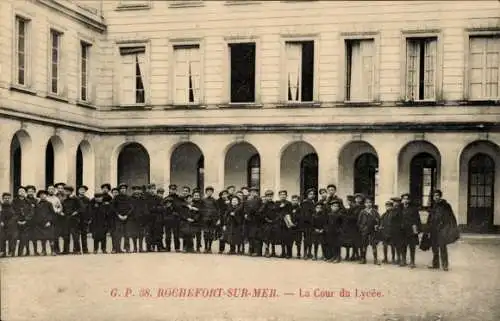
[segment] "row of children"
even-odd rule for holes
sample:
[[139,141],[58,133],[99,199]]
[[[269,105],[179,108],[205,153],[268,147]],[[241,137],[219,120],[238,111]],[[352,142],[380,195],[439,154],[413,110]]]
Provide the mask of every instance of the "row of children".
[[[71,238],[73,242],[73,253],[88,253],[87,233],[91,231],[94,242],[94,253],[106,251],[107,233],[111,233],[112,253],[127,251],[170,251],[173,240],[175,251],[180,251],[181,238],[184,252],[201,252],[202,244],[206,253],[212,252],[212,243],[219,239],[219,253],[224,252],[227,243],[231,254],[246,254],[245,244],[249,243],[248,254],[254,256],[276,256],[276,246],[281,247],[281,257],[290,259],[295,245],[297,257],[317,260],[320,247],[325,260],[337,263],[341,261],[341,246],[346,248],[345,260],[366,262],[367,249],[371,245],[375,264],[379,264],[377,246],[380,241],[384,243],[383,263],[389,263],[387,249],[391,249],[392,263],[407,266],[407,249],[410,254],[409,267],[415,267],[415,254],[420,234],[423,230],[418,209],[410,204],[410,195],[406,194],[387,202],[385,212],[381,217],[371,199],[359,194],[348,196],[346,207],[336,193],[336,187],[332,184],[319,191],[319,200],[314,189],[307,190],[304,201],[294,194],[289,201],[287,190],[279,191],[276,202],[272,191],[266,191],[261,198],[256,188],[243,188],[237,191],[233,185],[221,192],[218,199],[213,198],[214,188],[207,187],[203,198],[200,190],[186,187],[178,194],[176,185],[170,185],[167,196],[152,183],[145,187],[133,186],[131,195],[128,194],[128,186],[121,183],[116,190],[104,183],[91,200],[85,194],[88,189],[84,186],[79,187],[75,196],[71,186],[60,183],[37,192],[34,186],[21,187],[13,201],[8,193],[3,193],[0,217],[0,251],[2,255],[15,254],[29,255],[29,243],[33,243],[34,254],[39,255],[37,243],[42,242],[42,254],[47,254],[46,247],[50,246],[52,255],[69,253]],[[436,235],[442,225],[455,218],[448,203],[441,199],[441,191],[436,191],[429,221],[431,227],[427,233]],[[442,247],[434,236],[433,251],[435,255],[432,267],[439,267],[439,254],[441,254],[444,268],[448,266],[446,246]],[[59,248],[59,237],[63,242],[63,249]]]

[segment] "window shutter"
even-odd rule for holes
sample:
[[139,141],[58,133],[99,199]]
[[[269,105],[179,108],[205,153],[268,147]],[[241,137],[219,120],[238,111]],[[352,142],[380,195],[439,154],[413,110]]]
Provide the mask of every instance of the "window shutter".
[[418,99],[419,77],[419,57],[420,53],[419,49],[418,42],[409,40],[407,42],[407,52],[406,75],[406,86],[407,96],[406,98],[412,101]]
[[201,61],[200,52],[199,48],[190,48],[189,51],[190,74],[191,78],[191,84],[193,92],[193,96],[194,100],[193,103],[198,104],[200,103],[200,97],[201,91],[200,87],[201,83]]
[[484,98],[485,76],[486,71],[485,68],[486,64],[485,60],[486,56],[486,38],[478,37],[470,38],[470,59],[469,63],[470,67],[469,74],[469,95],[471,99],[479,99]]
[[373,64],[374,40],[364,40],[359,44],[361,45],[362,65],[362,84],[363,82],[362,89],[363,99],[367,100],[371,100],[373,96]]
[[485,97],[492,99],[498,99],[500,95],[499,94],[499,83],[500,47],[500,38],[495,37],[487,38],[486,49],[486,70]]
[[286,61],[287,101],[301,101],[301,94],[302,56],[302,44],[298,43],[286,43]]
[[424,99],[435,99],[435,91],[436,63],[437,39],[432,39],[425,42],[425,46],[424,50],[425,54],[424,87]]
[[174,71],[175,69],[174,90],[174,104],[187,104],[189,96],[189,77],[188,79],[189,68],[188,63],[189,65],[188,49],[180,48],[175,50],[175,64]]
[[135,65],[135,55],[125,55],[121,56],[122,61],[121,66],[121,95],[122,99],[121,104],[135,104],[135,80],[136,82],[135,76],[136,72]]
[[361,64],[362,60],[361,49],[361,40],[356,41],[351,41],[351,55],[350,86],[350,101],[360,101],[363,97],[361,88],[363,83],[362,78],[362,71]]

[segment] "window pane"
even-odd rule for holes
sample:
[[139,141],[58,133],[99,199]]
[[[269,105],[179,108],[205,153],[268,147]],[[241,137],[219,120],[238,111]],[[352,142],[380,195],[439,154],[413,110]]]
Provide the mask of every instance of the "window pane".
[[58,89],[57,79],[52,79],[52,86],[51,90],[53,93],[57,93]]

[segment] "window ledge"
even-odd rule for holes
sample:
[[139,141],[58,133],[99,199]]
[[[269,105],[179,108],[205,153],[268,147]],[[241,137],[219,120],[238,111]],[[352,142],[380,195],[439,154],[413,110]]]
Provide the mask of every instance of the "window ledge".
[[116,7],[116,11],[120,11],[139,10],[147,10],[151,8],[150,4],[136,5],[127,5],[121,4]]
[[170,8],[182,8],[197,7],[201,7],[205,5],[203,1],[171,1],[169,5]]
[[152,108],[153,107],[145,104],[122,104],[124,105],[115,106],[111,107],[111,110],[123,111],[128,110],[134,111],[135,110],[151,110]]
[[283,103],[278,103],[276,107],[281,108],[316,108],[321,107],[321,103],[317,102],[287,102]]
[[405,100],[404,101],[400,101],[396,102],[396,106],[416,106],[414,107],[423,106],[443,106],[446,104],[442,101],[430,100],[419,100],[415,101]]
[[19,85],[11,84],[10,86],[10,90],[19,92],[36,96],[37,95],[36,91],[30,88],[21,86]]
[[97,108],[96,106],[86,101],[77,101],[76,104],[78,106],[90,109],[96,110]]
[[53,94],[48,94],[47,93],[46,98],[61,102],[66,103],[70,102],[69,101],[68,98]]
[[460,101],[459,103],[460,105],[471,106],[471,105],[478,106],[496,106],[500,105],[500,98],[498,99],[494,99],[474,100],[468,100]]
[[357,101],[359,102],[353,101],[344,101],[342,104],[343,106],[348,107],[370,107],[381,106],[382,104],[381,102],[369,101]]
[[227,104],[222,104],[216,105],[220,108],[237,109],[258,109],[263,107],[263,105],[262,104],[254,103],[229,103]]
[[226,1],[225,4],[226,6],[239,5],[248,5],[259,4],[262,2],[260,1],[242,0],[235,0],[231,1]]
[[170,109],[180,109],[185,110],[196,109],[194,110],[201,109],[206,109],[207,107],[206,105],[198,104],[176,104],[172,105],[168,106],[170,107],[163,108],[167,110]]

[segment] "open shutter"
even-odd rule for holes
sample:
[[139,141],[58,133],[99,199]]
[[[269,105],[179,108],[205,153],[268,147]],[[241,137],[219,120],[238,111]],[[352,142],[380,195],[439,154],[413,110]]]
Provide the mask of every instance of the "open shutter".
[[147,74],[146,61],[145,53],[138,53],[136,57],[136,62],[139,66],[138,73],[137,71],[136,78],[135,88],[136,94],[136,103],[145,103],[146,99],[146,86]]
[[486,42],[487,38],[481,37],[474,37],[470,39],[470,50],[469,73],[469,95],[471,99],[480,99],[484,98],[484,94],[486,70],[485,71],[486,63]]
[[363,100],[372,100],[373,94],[373,62],[374,44],[374,40],[364,40],[360,42],[360,46],[362,58],[362,76],[361,74],[363,85],[362,84],[363,95]]
[[426,41],[424,50],[425,54],[424,87],[424,99],[435,99],[435,94],[436,72],[436,61],[437,39],[431,39]]
[[121,81],[120,85],[121,89],[121,104],[135,104],[135,84],[136,66],[135,55],[122,55],[121,58],[122,59],[121,66]]
[[286,76],[287,86],[287,101],[301,101],[301,94],[302,56],[302,44],[298,43],[286,43],[286,68],[287,72]]
[[407,99],[412,101],[418,99],[419,85],[419,70],[420,52],[418,44],[419,43],[415,41],[409,40],[407,42],[407,51],[406,74],[406,85]]
[[362,71],[361,64],[362,60],[360,41],[350,41],[351,45],[350,82],[349,80],[350,86],[350,97],[349,97],[351,101],[358,101],[362,99]]
[[495,37],[487,38],[486,49],[486,64],[485,68],[486,73],[485,80],[486,81],[485,88],[485,97],[489,99],[497,99],[500,97],[499,92],[499,80],[500,50],[500,38]]
[[175,104],[187,104],[189,96],[189,66],[188,49],[180,48],[175,50],[175,79],[174,81],[175,91],[174,95],[175,99]]

